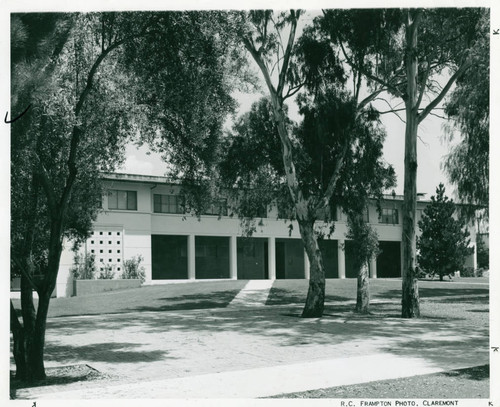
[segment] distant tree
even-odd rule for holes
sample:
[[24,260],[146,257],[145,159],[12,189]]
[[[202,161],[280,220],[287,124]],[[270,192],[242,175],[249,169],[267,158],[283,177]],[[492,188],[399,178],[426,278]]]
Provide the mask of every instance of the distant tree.
[[469,234],[464,221],[457,217],[456,208],[455,203],[446,196],[443,184],[440,184],[436,190],[436,196],[431,196],[431,203],[424,209],[422,218],[418,223],[422,235],[417,239],[417,246],[419,253],[417,257],[419,266],[424,271],[429,274],[438,275],[442,281],[444,276],[453,274],[454,272],[463,268],[466,257],[473,253],[474,248],[468,247],[470,243]]

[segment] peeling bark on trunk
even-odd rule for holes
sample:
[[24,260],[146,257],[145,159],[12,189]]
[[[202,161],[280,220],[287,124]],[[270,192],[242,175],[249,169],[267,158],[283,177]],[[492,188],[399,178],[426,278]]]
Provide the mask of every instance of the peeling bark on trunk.
[[369,290],[369,275],[368,268],[367,264],[361,264],[359,267],[357,276],[357,295],[356,306],[355,311],[359,313],[369,313],[369,303],[370,299]]
[[318,246],[316,237],[314,233],[314,220],[298,220],[301,237],[310,263],[310,276],[308,292],[305,305],[301,316],[304,318],[311,318],[320,317],[323,315],[325,294],[325,275],[323,266],[321,253]]
[[414,23],[409,17],[409,22],[406,28],[407,53],[406,57],[407,83],[407,96],[405,100],[406,112],[404,176],[403,232],[402,237],[403,246],[402,291],[402,318],[418,318],[420,314],[418,287],[415,264],[416,246],[415,224],[416,204],[417,193],[416,189],[417,173],[417,142],[418,120],[417,82],[418,72],[417,47],[417,31]]

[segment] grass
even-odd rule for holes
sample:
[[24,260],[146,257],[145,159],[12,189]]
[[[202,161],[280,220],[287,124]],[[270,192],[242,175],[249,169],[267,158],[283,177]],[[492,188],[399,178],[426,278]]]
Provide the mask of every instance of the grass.
[[383,398],[392,399],[410,398],[417,399],[421,398],[464,399],[489,398],[489,364],[475,367],[455,370],[434,374],[416,376],[391,380],[377,381],[354,385],[344,386],[278,395],[271,398],[347,398]]
[[[82,315],[96,315],[120,313],[143,311],[170,311],[192,309],[221,308],[226,307],[245,285],[247,281],[213,281],[150,286],[145,286],[138,288],[102,293],[79,297],[55,298],[51,300],[49,310],[49,317],[75,316]],[[20,309],[20,300],[13,300],[14,307],[18,310]]]
[[[226,307],[246,284],[244,279],[234,281],[206,281],[150,286],[120,291],[115,291],[80,297],[57,298],[50,300],[49,317],[110,314],[143,311],[169,311],[195,309],[218,308]],[[479,324],[489,323],[488,303],[489,289],[487,285],[479,285],[478,282],[488,282],[484,278],[457,279],[453,282],[423,281],[419,282],[422,316],[432,318],[446,318],[475,320]],[[388,280],[380,279],[370,280],[371,310],[373,315],[399,317],[401,293],[401,281],[397,279]],[[325,313],[352,312],[356,295],[356,279],[328,279],[326,285]],[[266,303],[267,306],[284,305],[302,307],[305,302],[308,285],[308,280],[275,280]],[[12,300],[16,309],[20,310],[20,300]],[[465,306],[457,307],[458,302]]]

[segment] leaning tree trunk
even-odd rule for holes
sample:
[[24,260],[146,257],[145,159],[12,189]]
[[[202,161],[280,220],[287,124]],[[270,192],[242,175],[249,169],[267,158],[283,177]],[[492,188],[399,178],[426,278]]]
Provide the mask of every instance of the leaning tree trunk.
[[369,276],[368,267],[366,263],[358,265],[357,282],[357,297],[355,311],[359,313],[369,313],[369,303],[370,299],[369,290]]
[[416,246],[415,223],[416,206],[417,156],[418,107],[417,88],[418,67],[417,54],[417,30],[413,22],[409,22],[406,31],[407,52],[406,59],[407,81],[407,95],[405,100],[406,112],[404,175],[403,231],[402,236],[403,255],[402,284],[402,318],[416,318],[420,316],[418,286],[415,265]]
[[302,318],[311,318],[323,316],[325,295],[325,276],[321,254],[314,231],[314,220],[298,220],[299,228],[301,236],[310,264],[310,275],[309,286],[305,305],[302,314]]

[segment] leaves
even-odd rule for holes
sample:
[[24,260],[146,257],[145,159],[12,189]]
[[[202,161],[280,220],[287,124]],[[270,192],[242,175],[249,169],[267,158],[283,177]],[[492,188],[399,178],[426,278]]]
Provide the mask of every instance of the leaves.
[[417,240],[417,246],[419,253],[417,257],[420,268],[431,274],[437,274],[441,278],[463,268],[466,257],[472,253],[475,249],[468,247],[470,243],[469,233],[465,227],[465,222],[459,219],[455,219],[456,213],[456,204],[445,195],[445,189],[442,183],[436,189],[436,195],[431,197],[431,203],[425,208],[422,218],[418,223],[422,235]]

